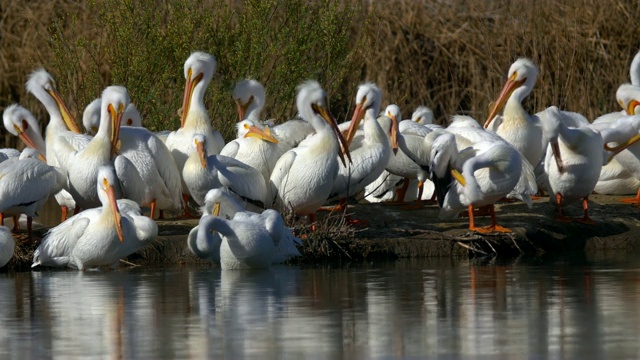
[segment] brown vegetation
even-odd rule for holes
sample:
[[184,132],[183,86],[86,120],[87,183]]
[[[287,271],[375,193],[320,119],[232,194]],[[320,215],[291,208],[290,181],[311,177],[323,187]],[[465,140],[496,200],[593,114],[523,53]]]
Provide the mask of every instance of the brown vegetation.
[[77,114],[108,84],[115,82],[126,85],[153,130],[177,127],[175,111],[180,105],[183,85],[182,63],[192,50],[201,49],[212,52],[218,59],[218,68],[208,100],[214,121],[228,138],[232,136],[235,119],[230,87],[240,78],[253,77],[265,82],[269,98],[264,116],[285,119],[293,116],[295,86],[304,78],[319,78],[332,98],[332,110],[339,119],[347,118],[357,84],[365,80],[376,81],[385,92],[384,101],[400,104],[406,118],[417,105],[426,105],[433,109],[438,122],[443,123],[453,114],[466,113],[484,122],[489,104],[499,91],[509,65],[518,57],[530,57],[540,66],[541,74],[528,106],[532,112],[553,105],[581,113],[590,119],[616,109],[615,91],[619,84],[629,81],[629,63],[640,46],[639,29],[640,2],[582,0],[567,2],[550,0],[448,1],[358,1],[348,0],[310,3],[298,0],[210,0],[193,7],[183,0],[124,2],[97,0],[88,3],[71,1],[29,2],[14,0],[0,0],[0,111],[10,103],[19,102],[34,112],[41,121],[46,119],[43,108],[30,96],[25,95],[24,83],[28,74],[37,66],[44,66],[58,79],[58,85]]

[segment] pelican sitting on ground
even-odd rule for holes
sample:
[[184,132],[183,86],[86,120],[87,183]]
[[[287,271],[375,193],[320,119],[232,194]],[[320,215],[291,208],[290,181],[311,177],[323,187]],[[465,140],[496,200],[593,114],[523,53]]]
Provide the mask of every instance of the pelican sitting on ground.
[[62,189],[66,181],[65,175],[57,168],[47,165],[39,152],[31,148],[25,148],[19,159],[13,159],[0,163],[0,225],[2,225],[6,215],[14,216],[14,228],[17,229],[17,217],[25,213],[27,217],[27,229],[29,238],[31,238],[32,223],[33,219],[44,206],[49,197]]
[[598,180],[603,162],[603,140],[600,133],[587,127],[568,127],[564,121],[566,116],[555,107],[552,107],[548,116],[543,119],[542,123],[545,134],[549,140],[544,162],[549,184],[550,192],[549,202],[555,204],[558,209],[558,220],[563,221],[568,220],[562,214],[561,208],[579,199],[583,200],[584,217],[578,221],[591,224],[596,223],[588,217],[588,197],[592,192]]
[[[493,204],[511,192],[519,181],[522,167],[522,159],[520,153],[511,146],[503,142],[497,142],[481,141],[459,152],[454,134],[444,133],[436,138],[432,143],[430,154],[432,175],[441,205],[440,218],[444,220],[454,218],[461,211],[467,209],[469,217],[469,229],[478,232],[510,232],[510,230],[497,224]],[[475,225],[473,208],[488,205],[493,225],[483,228]]]
[[[346,138],[352,158],[352,163],[346,166],[340,166],[337,176],[334,181],[329,199],[339,198],[340,202],[338,209],[342,209],[346,203],[346,199],[357,194],[382,174],[389,161],[392,150],[395,154],[399,148],[395,137],[391,144],[387,135],[378,122],[376,116],[379,111],[381,99],[381,91],[374,83],[366,83],[359,86],[356,96],[356,105]],[[358,136],[357,141],[353,141],[360,123],[364,119],[363,131]]]
[[338,155],[345,166],[344,151],[350,162],[350,153],[345,139],[339,131],[335,120],[328,110],[326,93],[316,81],[307,81],[298,87],[297,108],[302,117],[314,127],[316,133],[308,138],[299,146],[283,154],[276,164],[270,179],[273,195],[280,209],[290,208],[297,216],[309,216],[311,222],[315,221],[315,212],[329,198],[334,180],[339,170]]
[[217,188],[225,188],[243,199],[263,207],[267,202],[267,191],[265,182],[262,174],[252,167],[238,160],[222,155],[208,155],[206,151],[206,138],[201,133],[193,136],[191,153],[184,166],[182,173],[183,179],[193,198],[200,205],[204,204],[205,196],[210,189]]
[[15,240],[12,235],[9,229],[4,226],[0,226],[0,268],[4,267],[11,259],[13,256],[15,248]]
[[[539,73],[537,66],[529,59],[522,58],[515,61],[511,66],[508,73],[508,78],[483,127],[493,130],[517,149],[532,166],[536,167],[541,160],[544,153],[542,131],[541,125],[538,117],[529,115],[522,106],[522,102],[532,91]],[[497,114],[504,108],[502,116]],[[490,125],[494,122],[494,127]]]
[[[48,72],[41,68],[35,71],[30,75],[26,85],[27,91],[32,94],[45,106],[50,118],[45,133],[46,153],[44,153],[49,165],[59,167],[65,170],[63,164],[66,163],[66,157],[70,151],[77,151],[83,149],[90,142],[90,137],[82,134],[79,128],[56,89],[54,80]],[[77,207],[74,199],[70,193],[65,189],[55,195],[56,200],[61,207],[63,222],[67,217],[68,211]],[[56,144],[60,141],[64,141],[67,145],[68,149],[60,153],[56,153]]]
[[[87,209],[99,206],[100,202],[94,180],[97,176],[98,170],[101,166],[111,165],[117,150],[120,128],[120,124],[124,110],[130,101],[126,88],[119,86],[109,86],[102,92],[101,118],[98,132],[83,150],[74,150],[73,146],[65,141],[59,141],[55,143],[57,153],[68,153],[65,160],[62,164],[63,168],[67,170],[68,176],[69,191],[82,209]],[[123,197],[119,184],[115,183],[117,198]]]
[[96,179],[98,195],[102,204],[101,209],[90,209],[84,211],[51,229],[34,255],[34,266],[41,264],[55,264],[64,265],[81,270],[88,268],[104,266],[116,266],[119,260],[137,251],[156,237],[158,230],[156,222],[133,211],[134,204],[126,203],[130,208],[126,211],[120,211],[120,206],[116,200],[114,185],[117,181],[113,168],[105,166],[99,168]]

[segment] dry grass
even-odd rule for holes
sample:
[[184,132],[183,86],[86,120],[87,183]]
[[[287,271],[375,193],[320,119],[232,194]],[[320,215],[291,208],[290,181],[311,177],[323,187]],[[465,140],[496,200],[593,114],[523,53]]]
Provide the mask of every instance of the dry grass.
[[[317,51],[343,47],[336,38],[328,37],[325,49],[301,49],[300,53],[313,52],[315,59],[286,52],[288,72],[300,70],[295,61],[304,64],[322,59],[317,68],[303,68],[289,84],[273,74],[284,70],[277,67],[277,58],[261,57],[260,49],[282,50],[288,37],[278,35],[281,28],[294,34],[302,31],[275,2],[212,0],[200,5],[202,10],[211,9],[211,14],[201,20],[221,31],[227,26],[238,31],[235,35],[244,45],[234,48],[231,43],[220,43],[213,51],[220,58],[212,111],[214,120],[234,113],[229,91],[232,83],[239,78],[251,76],[266,82],[269,95],[266,116],[285,119],[294,115],[292,98],[295,86],[303,76],[323,78],[332,98],[332,109],[339,119],[347,118],[356,86],[365,79],[377,82],[385,91],[385,101],[399,104],[407,117],[418,104],[433,107],[438,122],[443,123],[453,114],[466,113],[483,122],[489,104],[498,93],[510,63],[522,56],[530,57],[540,66],[541,74],[527,107],[533,112],[551,105],[582,113],[590,119],[617,108],[614,99],[616,87],[627,80],[630,60],[640,47],[639,30],[640,3],[619,1],[589,0],[566,2],[547,0],[532,2],[524,0],[415,1],[395,0],[376,2],[344,0],[344,8],[359,11],[358,15],[344,20],[352,38],[349,57],[332,59],[332,54]],[[53,73],[76,114],[80,114],[84,105],[99,94],[99,88],[122,76],[126,62],[113,60],[113,56],[123,52],[98,51],[105,41],[117,46],[113,38],[105,39],[108,28],[97,28],[95,6],[112,4],[107,0],[79,3],[71,1],[29,2],[14,0],[0,0],[0,110],[12,102],[19,102],[31,109],[41,119],[46,119],[43,108],[30,96],[26,96],[23,84],[27,76],[35,67],[43,65]],[[165,61],[176,67],[173,78],[157,77],[164,90],[154,92],[153,98],[138,106],[149,113],[147,103],[169,103],[149,126],[169,128],[176,121],[175,114],[182,90],[180,62],[185,60],[191,47],[185,38],[179,38],[181,43],[172,45]],[[223,19],[224,11],[259,16],[265,8],[272,9],[272,29],[260,29],[256,27],[263,19],[242,23],[243,17]],[[325,21],[316,31],[339,31],[326,13],[309,21]],[[164,14],[169,20],[185,9],[172,8]],[[204,36],[192,29],[195,37],[192,44],[204,44]],[[111,26],[127,18],[110,17]],[[158,55],[149,49],[149,63]],[[136,51],[136,60],[146,58]],[[305,38],[296,38],[300,45],[304,44]],[[132,30],[141,24],[127,24]],[[251,34],[260,41],[251,42]],[[150,19],[140,18],[142,25]],[[141,68],[133,62],[130,67]]]

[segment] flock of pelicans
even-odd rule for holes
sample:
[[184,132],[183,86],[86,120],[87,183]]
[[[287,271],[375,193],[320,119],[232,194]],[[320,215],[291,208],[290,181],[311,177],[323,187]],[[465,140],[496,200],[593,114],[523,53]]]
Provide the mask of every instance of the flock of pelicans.
[[[157,236],[156,213],[163,217],[165,211],[190,216],[188,201],[197,203],[202,213],[199,224],[190,232],[187,243],[193,254],[219,263],[223,269],[265,268],[300,254],[296,246],[300,244],[276,209],[288,209],[314,223],[316,211],[328,202],[339,203],[330,209],[343,209],[349,198],[366,196],[368,201],[405,201],[409,187],[417,184],[416,207],[420,207],[422,199],[438,200],[441,219],[451,219],[466,210],[471,230],[481,232],[506,232],[511,231],[497,224],[493,204],[504,198],[518,199],[532,207],[532,196],[548,190],[550,201],[558,206],[558,221],[572,221],[561,213],[564,206],[582,200],[584,215],[578,222],[593,223],[588,214],[588,197],[594,191],[605,194],[635,193],[640,187],[640,147],[632,145],[639,139],[640,119],[634,115],[640,108],[640,52],[631,65],[632,84],[621,85],[616,94],[623,111],[600,116],[591,123],[581,115],[552,107],[530,116],[521,105],[533,89],[539,70],[529,59],[519,59],[509,68],[508,78],[483,127],[469,116],[455,116],[446,128],[432,124],[432,112],[420,106],[409,120],[402,120],[398,105],[390,105],[380,114],[382,93],[374,83],[359,85],[353,118],[339,126],[328,108],[327,95],[318,82],[308,81],[299,86],[296,102],[299,117],[276,126],[260,119],[265,100],[265,89],[255,80],[240,81],[233,92],[240,120],[237,124],[238,138],[226,144],[219,132],[213,129],[203,99],[217,63],[209,53],[193,52],[184,64],[185,88],[179,130],[153,133],[142,127],[141,117],[123,86],[110,86],[84,110],[83,124],[87,132],[82,133],[55,88],[53,78],[43,68],[33,72],[26,84],[27,90],[44,105],[50,116],[44,139],[34,116],[17,103],[4,109],[3,120],[6,130],[20,138],[26,147],[22,153],[6,148],[0,166],[0,222],[12,215],[17,229],[19,215],[26,216],[29,237],[33,218],[52,194],[62,208],[62,223],[48,231],[34,254],[33,266],[53,266],[83,269],[117,265],[119,260],[142,248]],[[3,226],[0,230],[0,267],[12,257],[15,244],[10,230]],[[491,215],[491,226],[476,227],[474,215],[481,211]],[[142,216],[142,207],[150,209],[150,216]],[[628,202],[640,203],[639,194]]]

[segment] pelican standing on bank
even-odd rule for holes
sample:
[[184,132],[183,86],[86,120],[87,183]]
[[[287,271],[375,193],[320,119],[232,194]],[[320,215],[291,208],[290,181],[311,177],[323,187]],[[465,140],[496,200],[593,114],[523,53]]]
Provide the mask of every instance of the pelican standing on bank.
[[[112,161],[117,151],[119,138],[120,124],[124,110],[130,101],[127,90],[121,86],[109,86],[102,93],[101,118],[98,132],[83,150],[74,150],[73,146],[65,141],[59,141],[55,143],[56,153],[67,152],[66,161],[62,164],[68,173],[69,190],[76,202],[82,209],[89,209],[100,205],[100,199],[94,182],[100,166],[112,165]],[[113,183],[118,198],[123,197],[118,183]]]
[[[542,132],[542,128],[538,117],[529,115],[524,109],[522,105],[523,100],[530,94],[537,79],[539,72],[535,64],[530,59],[522,58],[514,62],[509,69],[508,78],[484,125],[486,129],[491,129],[516,148],[533,167],[536,167],[541,160],[544,153]],[[497,115],[504,109],[502,115]],[[495,122],[494,126],[490,125]]]
[[311,222],[315,222],[315,212],[329,197],[334,181],[339,169],[338,158],[346,166],[343,151],[351,162],[350,153],[345,139],[338,129],[336,121],[329,112],[326,93],[317,81],[307,81],[298,87],[297,104],[298,110],[302,117],[314,127],[316,134],[308,138],[299,146],[283,154],[276,164],[270,179],[273,195],[279,208],[289,208],[298,216],[309,216]]
[[[497,142],[481,141],[462,151],[458,151],[454,134],[444,133],[433,140],[430,152],[431,170],[441,206],[440,219],[447,220],[456,217],[460,211],[467,210],[469,217],[469,229],[478,232],[510,232],[510,230],[498,225],[494,211],[494,203],[511,192],[520,180],[522,166],[522,158],[520,153],[507,143],[501,141]],[[487,227],[476,227],[474,216],[474,207],[488,206],[493,224]]]
[[174,157],[179,170],[181,172],[190,152],[190,148],[194,134],[204,134],[207,145],[207,153],[212,155],[219,154],[224,145],[224,140],[219,132],[212,128],[211,121],[204,104],[204,98],[205,92],[212,79],[216,66],[216,60],[212,55],[202,52],[193,52],[184,63],[184,75],[186,80],[182,110],[179,129],[170,133],[167,138],[166,144]]
[[[50,74],[45,70],[41,68],[31,74],[26,84],[27,91],[36,97],[45,107],[49,115],[50,119],[45,131],[45,135],[46,151],[45,156],[49,165],[63,168],[66,161],[66,157],[70,151],[77,151],[83,149],[90,142],[90,137],[83,135],[80,130],[56,89],[54,80]],[[61,207],[63,222],[67,217],[68,211],[76,208],[75,200],[69,192],[65,189],[55,195],[56,200]],[[71,148],[60,154],[56,153],[55,146],[58,141],[63,141]]]
[[[342,209],[346,203],[346,199],[357,194],[382,174],[386,167],[393,150],[394,154],[398,151],[398,144],[394,136],[391,144],[387,135],[378,122],[376,116],[379,112],[380,104],[382,95],[380,90],[374,83],[366,83],[359,86],[356,96],[356,105],[347,135],[346,140],[350,147],[352,163],[345,166],[340,166],[330,194],[329,199],[339,198],[340,202],[338,209]],[[356,132],[364,118],[363,130],[354,143]]]
[[545,170],[548,176],[550,193],[549,202],[556,205],[558,210],[558,221],[571,221],[562,215],[562,207],[582,198],[584,215],[579,221],[583,223],[594,224],[595,222],[588,217],[588,198],[597,183],[603,163],[603,140],[599,132],[587,127],[568,127],[564,121],[565,116],[556,106],[549,108],[548,116],[543,119],[542,125],[549,142],[544,162]]

